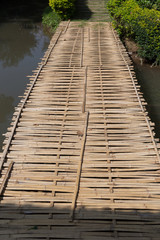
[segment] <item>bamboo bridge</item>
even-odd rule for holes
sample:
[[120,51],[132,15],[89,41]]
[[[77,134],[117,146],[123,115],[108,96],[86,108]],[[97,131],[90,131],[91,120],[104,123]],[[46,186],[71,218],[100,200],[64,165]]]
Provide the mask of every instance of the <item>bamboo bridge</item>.
[[30,82],[20,103],[15,110],[12,123],[7,132],[0,164],[1,171],[0,184],[0,239],[5,240],[13,239],[20,240],[37,240],[41,239],[68,240],[78,239],[85,240],[111,240],[115,239],[126,240],[138,239],[143,240],[151,240],[160,239],[160,169],[159,142],[154,138],[153,127],[145,108],[145,102],[139,89],[132,64],[124,47],[109,23],[87,22],[64,22],[59,26],[51,41],[50,45],[38,68],[30,78]]

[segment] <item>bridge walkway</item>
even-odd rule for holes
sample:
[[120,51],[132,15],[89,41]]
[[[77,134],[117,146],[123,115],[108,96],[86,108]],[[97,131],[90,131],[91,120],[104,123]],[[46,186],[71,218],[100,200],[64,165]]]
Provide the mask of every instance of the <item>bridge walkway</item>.
[[140,239],[144,240],[159,239],[160,235],[159,223],[160,219],[160,170],[159,145],[154,137],[153,127],[145,109],[145,102],[139,89],[132,64],[125,49],[109,23],[96,23],[62,22],[53,37],[49,47],[37,70],[30,77],[30,82],[21,102],[15,111],[12,124],[7,133],[3,153],[1,157],[0,200],[0,239],[13,239],[20,240],[57,239],[111,240],[115,239],[126,240]]

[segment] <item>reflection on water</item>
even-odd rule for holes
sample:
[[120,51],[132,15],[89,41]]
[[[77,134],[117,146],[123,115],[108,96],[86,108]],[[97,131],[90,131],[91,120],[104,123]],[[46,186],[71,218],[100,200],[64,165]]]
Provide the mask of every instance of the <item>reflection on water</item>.
[[2,94],[0,96],[0,114],[1,112],[0,117],[0,123],[4,123],[7,119],[7,115],[11,112],[12,112],[14,108],[13,106],[14,98],[12,97],[8,97]]
[[3,66],[4,67],[17,66],[20,61],[24,59],[25,56],[32,56],[32,51],[37,45],[37,40],[35,34],[35,29],[28,31],[26,31],[26,30],[21,23],[17,24],[18,23],[5,23],[7,24],[2,24],[0,27],[0,61],[2,62]]
[[17,97],[23,95],[28,79],[25,77],[32,74],[32,70],[35,70],[40,60],[47,48],[50,40],[48,36],[46,36],[40,24],[33,24],[26,22],[10,22],[1,24],[0,25],[0,150],[1,150],[3,139],[2,134],[6,132],[13,114],[14,108],[18,103],[20,99]]
[[160,68],[152,68],[148,65],[142,65],[135,64],[135,68],[138,80],[139,80],[139,84],[141,85],[142,92],[144,93],[144,97],[146,100],[148,104],[147,109],[149,113],[149,115],[153,123],[154,122],[155,123],[155,127],[156,137],[160,138]]
[[[8,118],[10,115],[10,118],[14,110],[13,101],[14,103],[14,98],[10,96],[6,96],[3,94],[1,94],[0,97],[0,131],[1,133],[7,128]],[[2,142],[4,137],[1,134],[0,138],[0,142]]]

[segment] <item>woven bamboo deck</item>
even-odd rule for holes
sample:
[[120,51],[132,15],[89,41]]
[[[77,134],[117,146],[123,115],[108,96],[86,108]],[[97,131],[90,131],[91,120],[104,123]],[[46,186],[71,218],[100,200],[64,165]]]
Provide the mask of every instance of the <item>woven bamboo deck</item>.
[[7,240],[11,239],[22,240],[37,240],[41,239],[68,240],[78,239],[85,240],[111,240],[115,239],[126,240],[139,239],[143,240],[160,239],[160,168],[159,145],[154,137],[153,128],[145,109],[145,103],[136,80],[132,64],[122,44],[109,23],[96,23],[62,22],[53,37],[49,47],[39,67],[30,78],[30,82],[24,96],[14,113],[12,125],[7,131],[3,155],[1,156],[0,201],[0,239]]

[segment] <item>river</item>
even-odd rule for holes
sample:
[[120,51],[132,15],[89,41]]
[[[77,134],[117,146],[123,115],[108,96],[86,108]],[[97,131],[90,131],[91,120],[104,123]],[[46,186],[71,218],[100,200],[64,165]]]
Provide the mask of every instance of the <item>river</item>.
[[23,96],[26,85],[29,81],[26,76],[32,74],[32,70],[36,69],[38,64],[43,56],[47,48],[50,41],[50,37],[45,32],[41,24],[28,22],[29,21],[11,21],[13,22],[0,23],[0,151],[2,150],[2,146],[4,139],[3,134],[7,132],[7,127],[9,127],[11,121],[15,106],[19,103],[20,99],[19,96]]

